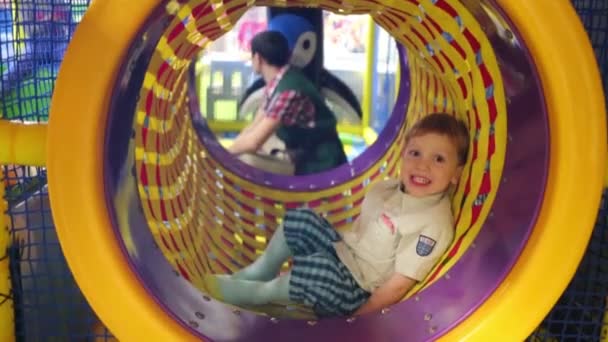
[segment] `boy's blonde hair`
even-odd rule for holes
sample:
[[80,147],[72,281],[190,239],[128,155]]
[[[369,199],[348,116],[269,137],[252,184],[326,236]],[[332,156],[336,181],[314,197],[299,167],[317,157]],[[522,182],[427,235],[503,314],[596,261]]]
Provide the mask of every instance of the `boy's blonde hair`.
[[463,165],[466,163],[469,146],[469,132],[465,123],[454,116],[444,113],[433,113],[424,117],[415,123],[407,133],[405,137],[405,144],[407,145],[410,140],[415,137],[430,133],[435,133],[440,135],[444,135],[451,139],[457,148],[459,165]]

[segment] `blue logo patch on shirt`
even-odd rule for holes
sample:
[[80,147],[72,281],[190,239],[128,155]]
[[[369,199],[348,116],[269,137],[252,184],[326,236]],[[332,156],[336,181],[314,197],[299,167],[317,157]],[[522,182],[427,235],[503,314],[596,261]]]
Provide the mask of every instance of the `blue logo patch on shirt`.
[[428,256],[433,250],[436,243],[436,241],[426,236],[420,234],[419,239],[416,248],[416,253],[420,256]]

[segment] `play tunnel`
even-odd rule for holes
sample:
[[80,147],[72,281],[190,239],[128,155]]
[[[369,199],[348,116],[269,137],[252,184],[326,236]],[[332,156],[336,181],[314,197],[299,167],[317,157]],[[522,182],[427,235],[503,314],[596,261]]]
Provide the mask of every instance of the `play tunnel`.
[[[295,1],[214,0],[210,1],[98,0],[91,5],[69,46],[57,80],[49,122],[47,161],[51,206],[62,248],[80,288],[105,325],[122,341],[336,340],[387,341],[459,340],[468,338],[483,341],[524,339],[542,320],[569,282],[585,250],[598,210],[605,168],[606,142],[604,101],[598,71],[587,36],[568,1],[491,0],[479,1],[433,0],[329,0]],[[394,38],[399,48],[401,76],[395,107],[377,141],[353,161],[317,175],[293,177],[262,172],[244,164],[223,150],[200,113],[189,68],[197,54],[228,30],[250,6],[296,6],[318,7],[341,14],[368,14]],[[397,175],[404,133],[421,116],[436,111],[452,113],[466,120],[471,133],[471,149],[463,176],[453,198],[456,232],[452,246],[430,274],[401,303],[372,315],[321,320],[298,315],[302,308],[279,304],[260,312],[234,308],[206,296],[203,275],[210,273],[230,273],[250,263],[261,253],[286,210],[306,205],[327,218],[338,230],[347,227],[359,213],[359,206],[368,187],[380,179]]]

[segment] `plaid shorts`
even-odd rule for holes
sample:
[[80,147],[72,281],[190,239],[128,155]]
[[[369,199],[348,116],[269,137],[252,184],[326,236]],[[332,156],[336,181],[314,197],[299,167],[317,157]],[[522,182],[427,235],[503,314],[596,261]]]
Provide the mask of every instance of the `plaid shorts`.
[[345,265],[340,261],[336,254],[333,243],[341,239],[340,235],[335,231],[329,222],[309,209],[297,209],[288,211],[285,216],[283,223],[284,232],[287,243],[293,254],[293,265],[291,271],[289,294],[291,300],[311,307],[317,316],[321,318],[325,317],[346,316],[353,314],[360,306],[366,302],[370,294],[361,288]]

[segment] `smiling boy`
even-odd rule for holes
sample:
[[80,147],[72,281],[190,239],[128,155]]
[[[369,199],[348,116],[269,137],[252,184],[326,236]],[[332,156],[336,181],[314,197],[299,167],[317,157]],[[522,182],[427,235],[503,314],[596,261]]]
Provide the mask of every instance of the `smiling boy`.
[[[359,315],[375,311],[399,302],[414,285],[425,278],[452,242],[454,233],[454,225],[448,188],[457,184],[466,161],[469,143],[468,129],[463,122],[448,114],[436,113],[422,118],[407,133],[399,178],[381,181],[372,186],[361,205],[361,213],[348,231],[338,232],[323,218],[310,209],[289,210],[275,232],[264,253],[252,264],[231,276],[207,276],[206,281],[210,294],[229,303],[237,305],[259,305],[273,302],[290,301],[310,306],[318,317]],[[288,258],[293,260],[291,271],[277,277],[281,267]]]

